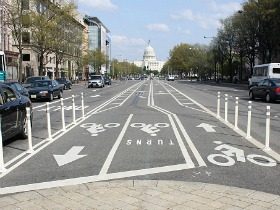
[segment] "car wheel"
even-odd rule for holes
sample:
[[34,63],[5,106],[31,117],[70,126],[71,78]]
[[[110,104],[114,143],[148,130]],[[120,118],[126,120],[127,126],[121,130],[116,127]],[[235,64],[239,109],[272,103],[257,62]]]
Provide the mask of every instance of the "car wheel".
[[58,100],[59,99],[63,97],[63,94],[61,90],[58,96]]
[[67,87],[66,86],[65,84],[63,88],[65,91]]
[[250,90],[249,94],[249,98],[252,100],[256,99],[255,98],[252,90],[251,92]]
[[53,99],[53,93],[51,93],[50,96],[49,101],[53,101],[54,97]]
[[69,89],[73,88],[72,87],[72,85],[69,85]]
[[27,139],[28,138],[27,123],[27,118],[26,113],[22,121],[22,125],[21,126],[22,130],[19,135],[21,138]]
[[269,93],[267,93],[265,98],[266,102],[272,102],[273,101]]

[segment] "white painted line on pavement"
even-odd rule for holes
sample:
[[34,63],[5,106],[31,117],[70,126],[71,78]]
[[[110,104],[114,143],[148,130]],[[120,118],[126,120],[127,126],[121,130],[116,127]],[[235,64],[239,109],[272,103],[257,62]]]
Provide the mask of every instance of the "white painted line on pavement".
[[[217,117],[216,113],[213,112],[199,103],[183,93],[178,90],[172,86],[168,84],[170,87],[179,92],[202,109],[207,113],[210,115],[211,115],[220,121],[224,124],[228,126],[228,127],[232,129],[242,137],[243,137],[246,139],[258,148],[261,149],[263,149],[265,145],[261,143],[257,140],[251,137],[252,138],[248,138],[246,137],[247,135],[246,133],[239,129],[235,129],[234,125],[233,125],[230,123],[225,121],[224,119],[220,118]],[[262,150],[266,153],[275,159],[280,162],[280,154],[279,154],[273,150]]]
[[133,116],[133,114],[130,114],[122,130],[117,139],[108,156],[99,174],[102,175],[106,174],[107,173],[112,161],[115,154],[121,142],[126,131]]
[[77,185],[91,182],[104,181],[115,179],[128,178],[126,177],[142,176],[152,174],[170,172],[191,169],[187,164],[180,164],[178,165],[167,166],[161,167],[153,168],[137,170],[133,171],[120,172],[108,174],[100,175],[96,175],[92,176],[69,179],[55,181],[38,183],[32,184],[15,186],[11,187],[0,188],[0,195],[15,193],[31,191],[44,189],[48,189],[50,188],[68,186],[73,185]]

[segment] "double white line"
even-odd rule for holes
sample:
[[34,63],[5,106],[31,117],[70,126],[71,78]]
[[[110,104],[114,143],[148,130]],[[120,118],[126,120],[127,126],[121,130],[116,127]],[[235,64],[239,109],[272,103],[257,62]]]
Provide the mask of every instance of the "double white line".
[[150,85],[148,103],[147,105],[152,108],[167,115],[168,117],[176,137],[183,155],[188,166],[188,168],[193,168],[195,167],[193,161],[192,161],[188,152],[185,146],[182,138],[175,123],[176,120],[176,122],[184,137],[184,138],[189,146],[198,163],[200,167],[202,166],[206,166],[206,164],[198,152],[196,148],[190,138],[181,122],[177,116],[177,115],[171,112],[160,107],[154,105],[153,88],[153,82],[151,81]]

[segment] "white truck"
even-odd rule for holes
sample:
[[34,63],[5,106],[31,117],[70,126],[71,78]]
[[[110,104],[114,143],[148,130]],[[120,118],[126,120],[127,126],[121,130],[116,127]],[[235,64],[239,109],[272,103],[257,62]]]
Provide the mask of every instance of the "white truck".
[[255,65],[253,69],[253,74],[251,78],[249,78],[248,83],[248,88],[250,89],[251,87],[256,85],[260,81],[263,79],[270,78],[280,78],[280,63],[269,63],[267,64]]

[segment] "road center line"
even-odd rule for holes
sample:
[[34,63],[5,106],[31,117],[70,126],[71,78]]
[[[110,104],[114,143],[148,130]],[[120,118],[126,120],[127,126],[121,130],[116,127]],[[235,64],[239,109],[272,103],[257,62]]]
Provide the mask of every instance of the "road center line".
[[130,114],[120,134],[117,139],[108,156],[99,174],[99,175],[103,175],[107,174],[109,167],[110,166],[114,156],[121,142],[126,131],[133,116],[133,114]]

